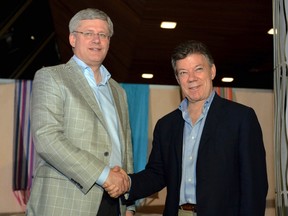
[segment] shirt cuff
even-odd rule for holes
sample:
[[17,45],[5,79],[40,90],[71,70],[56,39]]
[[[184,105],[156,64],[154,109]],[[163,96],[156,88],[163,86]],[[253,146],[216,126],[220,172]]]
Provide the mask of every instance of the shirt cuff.
[[99,177],[96,181],[97,184],[101,186],[104,184],[108,177],[110,170],[110,168],[106,166]]
[[126,211],[130,211],[134,212],[135,215],[136,209],[135,205],[130,205],[129,207],[128,205]]

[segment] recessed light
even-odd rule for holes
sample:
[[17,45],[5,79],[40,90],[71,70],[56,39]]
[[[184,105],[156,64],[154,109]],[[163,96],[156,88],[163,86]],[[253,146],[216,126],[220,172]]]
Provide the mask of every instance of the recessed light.
[[273,28],[271,28],[267,33],[271,35],[273,35],[277,33],[277,29],[275,29],[275,32]]
[[164,29],[175,29],[175,28],[177,24],[176,22],[167,21],[163,21],[162,23],[161,21],[160,27]]
[[146,79],[150,79],[153,78],[153,74],[147,73],[143,73],[142,76],[142,78]]
[[223,82],[232,82],[234,79],[235,78],[229,77],[224,77],[220,80]]

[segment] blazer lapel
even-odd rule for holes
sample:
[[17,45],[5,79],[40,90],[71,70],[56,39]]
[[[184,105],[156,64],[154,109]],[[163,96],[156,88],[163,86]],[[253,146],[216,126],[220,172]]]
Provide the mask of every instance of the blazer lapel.
[[121,146],[122,160],[126,159],[125,158],[124,156],[126,153],[125,144],[125,140],[123,132],[124,131],[123,128],[124,126],[122,125],[124,121],[121,110],[122,107],[121,100],[119,100],[119,91],[115,85],[114,86],[113,82],[109,81],[109,85],[111,90],[112,96],[113,101],[115,105],[115,110],[117,117],[118,121],[118,125],[119,129],[118,129],[120,140]]
[[67,62],[67,66],[69,73],[69,79],[71,79],[73,84],[74,84],[84,99],[95,113],[101,122],[105,127],[107,129],[106,123],[104,119],[104,117],[98,104],[95,98],[94,94],[85,77],[79,67],[73,59],[70,59],[68,63]]
[[179,188],[180,188],[182,172],[182,167],[183,145],[183,141],[184,123],[185,123],[182,117],[182,114],[180,110],[177,110],[176,115],[180,115],[175,118],[177,120],[173,123],[174,125],[175,131],[173,132],[175,136],[174,135],[173,141],[174,145],[173,146],[176,153],[175,163],[177,164],[178,170],[177,168],[178,183]]
[[114,108],[116,108],[116,112],[118,115],[120,123],[124,122],[123,121],[123,116],[121,114],[121,107],[120,100],[115,100],[115,98],[119,98],[118,94],[118,90],[117,89],[113,84],[112,82],[109,82],[110,87],[112,95],[112,98],[114,103],[116,107]]
[[198,152],[200,153],[205,147],[209,140],[211,135],[215,132],[219,122],[221,119],[221,113],[222,111],[220,107],[221,105],[221,101],[220,103],[221,98],[216,94],[215,94],[214,98],[208,112],[206,120],[201,137],[200,141],[199,148]]

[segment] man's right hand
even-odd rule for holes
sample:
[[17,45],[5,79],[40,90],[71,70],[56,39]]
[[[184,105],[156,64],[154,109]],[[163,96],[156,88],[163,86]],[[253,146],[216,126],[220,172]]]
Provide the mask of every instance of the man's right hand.
[[127,174],[121,167],[117,166],[116,166],[111,169],[107,179],[103,185],[103,187],[111,197],[116,198],[123,194],[129,190],[130,184],[129,178]]

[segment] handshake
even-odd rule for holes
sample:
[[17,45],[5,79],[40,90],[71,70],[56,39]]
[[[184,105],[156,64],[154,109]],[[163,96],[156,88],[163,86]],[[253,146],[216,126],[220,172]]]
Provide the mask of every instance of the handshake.
[[129,190],[130,186],[130,180],[127,174],[121,167],[117,166],[116,166],[111,169],[108,177],[106,181],[104,182],[103,187],[108,194],[113,198],[116,198],[125,193]]

